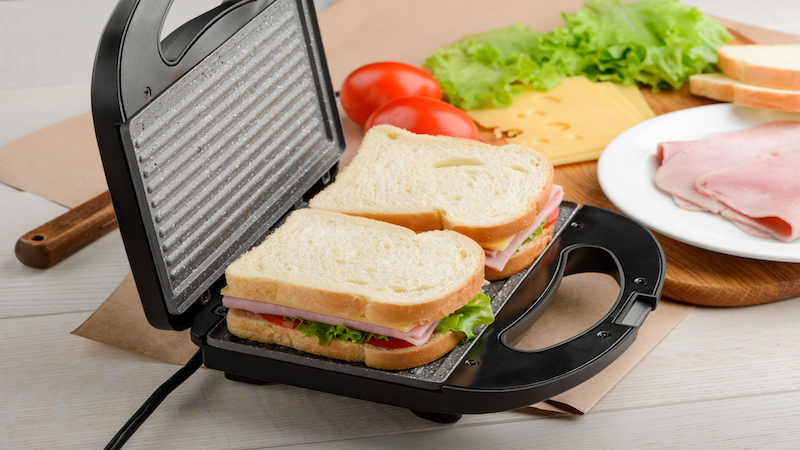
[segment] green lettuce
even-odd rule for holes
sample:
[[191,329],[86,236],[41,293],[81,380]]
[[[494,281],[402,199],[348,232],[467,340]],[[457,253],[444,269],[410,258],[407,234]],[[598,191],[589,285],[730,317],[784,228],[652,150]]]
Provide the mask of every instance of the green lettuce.
[[483,33],[465,36],[461,41],[437,51],[424,62],[439,82],[448,101],[464,110],[510,106],[512,99],[524,89],[548,90],[557,85],[562,77],[584,75],[593,80],[629,84],[638,83],[650,86],[655,91],[664,88],[679,88],[693,74],[716,71],[716,49],[734,38],[719,22],[676,0],[652,0],[627,3],[620,0],[587,0],[582,8],[574,14],[561,14],[566,24],[545,34],[531,30],[519,24]]
[[[473,329],[479,325],[492,323],[494,319],[490,305],[490,298],[482,293],[478,293],[471,301],[461,308],[443,319],[434,331],[444,334],[451,330],[462,331],[467,335],[466,341],[474,338]],[[325,346],[335,339],[358,343],[366,342],[373,338],[378,339],[389,340],[388,336],[356,330],[342,325],[332,325],[319,322],[306,320],[301,318],[284,316],[284,320],[291,323],[298,323],[296,330],[302,332],[304,336],[317,336],[319,345]]]
[[361,343],[369,340],[373,338],[387,340],[388,342],[388,337],[383,335],[356,330],[342,325],[334,325],[292,317],[283,317],[289,322],[299,322],[296,329],[304,334],[304,336],[317,336],[319,346],[326,346],[334,339],[347,341],[357,343]]
[[494,320],[494,316],[491,309],[489,297],[483,293],[479,293],[469,302],[458,310],[443,319],[436,328],[435,331],[441,334],[446,333],[451,330],[460,331],[467,335],[463,342],[470,340],[476,337],[473,331],[477,326],[485,324],[491,324]]

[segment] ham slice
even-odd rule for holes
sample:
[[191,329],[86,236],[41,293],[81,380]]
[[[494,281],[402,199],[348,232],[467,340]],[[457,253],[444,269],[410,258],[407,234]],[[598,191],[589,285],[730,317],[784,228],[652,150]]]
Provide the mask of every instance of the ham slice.
[[522,243],[535,231],[554,209],[557,209],[563,199],[564,194],[563,189],[560,185],[553,184],[551,190],[550,196],[545,206],[536,217],[532,225],[517,234],[505,250],[501,251],[493,251],[491,257],[485,249],[486,255],[485,266],[501,272],[505,266]]
[[696,141],[673,141],[671,142],[662,142],[658,144],[656,152],[657,163],[662,164],[684,150]]
[[225,307],[249,311],[259,314],[269,314],[281,316],[298,317],[306,320],[324,323],[332,325],[342,325],[357,330],[379,334],[404,340],[418,346],[428,342],[436,327],[440,321],[419,325],[406,332],[370,323],[312,312],[276,304],[248,299],[227,296],[223,296],[222,302]]
[[783,241],[791,241],[800,237],[800,139],[754,157],[699,176],[696,181],[696,187],[699,192],[716,200],[727,207],[720,213],[748,233],[758,237],[771,237]]
[[695,142],[677,154],[666,160],[656,173],[655,181],[658,187],[674,197],[678,205],[687,209],[702,210],[718,213],[725,209],[724,205],[714,198],[698,192],[695,188],[695,182],[699,176],[753,157],[800,138],[800,122],[792,121],[776,121],[759,125],[748,129],[715,134]]

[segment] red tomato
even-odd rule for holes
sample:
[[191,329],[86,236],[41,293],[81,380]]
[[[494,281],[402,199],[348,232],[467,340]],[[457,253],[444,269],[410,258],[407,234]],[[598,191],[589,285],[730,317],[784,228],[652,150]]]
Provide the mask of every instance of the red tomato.
[[355,122],[363,126],[374,111],[385,103],[397,98],[412,96],[428,97],[438,99],[442,99],[442,91],[436,79],[426,71],[410,65],[394,62],[379,62],[360,67],[350,74],[344,82],[339,95],[345,113]]
[[273,324],[283,327],[295,329],[299,323],[297,322],[289,322],[285,320],[283,316],[274,315],[270,314],[261,314],[262,317]]
[[559,208],[555,208],[547,217],[545,226],[548,226],[556,221],[558,217],[559,213]]
[[393,100],[380,107],[370,116],[365,125],[365,130],[380,124],[390,124],[418,134],[443,135],[480,140],[480,135],[476,125],[463,111],[443,101],[424,97],[406,97]]
[[384,339],[372,338],[364,342],[377,347],[389,349],[394,349],[405,348],[413,346],[414,344],[404,340],[397,338],[389,337],[388,341]]

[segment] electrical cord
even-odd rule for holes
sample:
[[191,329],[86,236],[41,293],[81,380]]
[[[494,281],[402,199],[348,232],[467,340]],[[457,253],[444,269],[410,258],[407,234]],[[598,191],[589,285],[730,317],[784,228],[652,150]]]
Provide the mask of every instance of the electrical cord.
[[135,432],[171,392],[197,371],[202,364],[202,353],[199,349],[186,365],[179,370],[156,390],[151,395],[113,438],[105,448],[105,450],[113,450],[120,449]]

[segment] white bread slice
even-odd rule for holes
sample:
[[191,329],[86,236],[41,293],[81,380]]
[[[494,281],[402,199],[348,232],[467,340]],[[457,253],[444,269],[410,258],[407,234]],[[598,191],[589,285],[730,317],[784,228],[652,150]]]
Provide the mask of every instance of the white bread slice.
[[500,240],[515,234],[532,224],[538,212],[547,202],[554,175],[552,162],[544,155],[526,146],[520,145],[495,146],[477,141],[443,136],[418,135],[389,125],[381,125],[372,128],[367,132],[357,154],[336,180],[310,201],[311,207],[367,217],[401,225],[417,231],[436,229],[449,229],[465,234],[481,244]]
[[486,266],[485,274],[485,278],[490,281],[506,278],[518,272],[531,265],[536,258],[540,255],[552,238],[554,223],[543,229],[542,234],[530,241],[526,240],[513,255],[504,267],[502,271],[498,271]]
[[359,344],[340,340],[332,340],[328,345],[320,346],[316,336],[304,336],[302,332],[289,328],[276,325],[264,319],[261,315],[247,311],[232,309],[227,314],[227,327],[237,337],[270,344],[276,344],[310,353],[352,362],[363,362],[368,366],[385,370],[400,370],[416,367],[432,361],[450,352],[464,337],[463,333],[451,331],[445,334],[434,333],[429,342],[423,345],[396,349],[386,349],[364,343]]
[[731,102],[739,105],[757,108],[788,111],[800,111],[800,91],[782,90],[755,86],[744,83],[722,74],[699,74],[690,76],[690,90],[692,94],[726,102]]
[[359,217],[312,209],[295,210],[262,244],[241,256],[226,269],[226,295],[279,304],[310,311],[384,325],[401,325],[425,323],[440,319],[464,305],[479,292],[483,283],[485,257],[482,248],[465,236],[451,231],[434,231],[417,234],[407,228]]
[[730,77],[750,85],[768,88],[800,91],[800,45],[757,45],[726,45],[718,48],[718,65],[723,72]]

